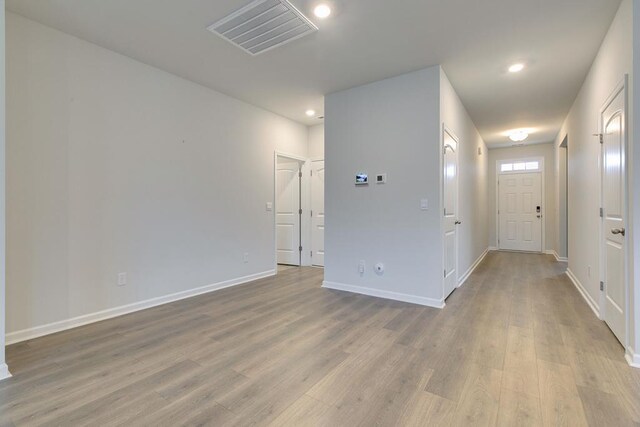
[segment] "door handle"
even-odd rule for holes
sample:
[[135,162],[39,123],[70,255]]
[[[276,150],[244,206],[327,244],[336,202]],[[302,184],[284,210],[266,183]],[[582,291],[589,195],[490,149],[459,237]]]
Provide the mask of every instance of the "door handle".
[[617,228],[615,229],[611,229],[611,233],[615,235],[622,235],[623,237],[626,235],[626,231],[625,228]]
[[463,221],[457,220],[455,221],[455,225],[459,225],[463,223],[461,222]]

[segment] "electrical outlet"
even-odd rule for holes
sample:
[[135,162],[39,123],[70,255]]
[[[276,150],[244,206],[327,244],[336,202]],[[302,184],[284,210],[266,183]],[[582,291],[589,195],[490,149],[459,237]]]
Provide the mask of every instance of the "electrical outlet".
[[366,265],[364,260],[361,260],[359,263],[358,270],[361,275],[364,274]]
[[125,286],[127,283],[127,273],[125,272],[121,272],[123,273],[119,273],[117,277],[117,285],[120,286]]
[[243,256],[243,261],[244,263],[248,263],[249,261],[249,253],[244,253]]
[[383,275],[385,270],[385,267],[383,263],[378,263],[374,266],[374,270],[377,275]]

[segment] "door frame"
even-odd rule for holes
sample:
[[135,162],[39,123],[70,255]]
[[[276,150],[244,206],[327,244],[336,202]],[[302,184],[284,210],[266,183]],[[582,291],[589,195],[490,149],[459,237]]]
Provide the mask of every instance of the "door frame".
[[309,266],[311,261],[308,252],[304,249],[309,245],[310,221],[310,217],[304,213],[309,212],[310,206],[310,180],[306,178],[309,172],[309,160],[304,157],[277,150],[275,150],[273,160],[273,194],[272,203],[273,239],[274,272],[277,272],[278,265],[277,254],[277,169],[279,157],[299,162],[302,173],[300,184],[300,203],[303,213],[300,218],[300,244],[303,248],[300,258],[300,266]]
[[[542,207],[541,212],[542,216],[541,231],[541,252],[528,252],[531,253],[540,253],[544,254],[546,250],[546,200],[545,177],[546,175],[544,157],[540,156],[541,157],[532,156],[534,157],[526,157],[511,159],[502,159],[496,160],[496,182],[495,186],[496,202],[495,213],[496,211],[496,244],[498,250],[502,250],[500,247],[501,238],[500,233],[500,193],[499,180],[501,175],[508,175],[534,173],[539,173],[541,177],[541,201]],[[529,161],[538,161],[540,165],[539,171],[527,171],[505,172],[500,172],[500,165],[503,163],[526,162]],[[520,251],[524,252],[528,251]]]
[[[444,153],[445,147],[445,138],[447,133],[457,143],[456,158],[457,169],[456,192],[456,213],[460,221],[460,199],[459,195],[460,181],[460,150],[461,144],[460,139],[453,130],[443,123],[442,127],[440,149],[440,178],[441,184],[440,207],[441,205],[440,214],[441,221],[442,255],[442,272],[446,272],[446,262],[445,257],[446,245],[444,237],[445,233],[444,202],[445,196],[444,167],[445,157]],[[456,228],[455,244],[456,248],[455,253],[455,286],[454,290],[460,287],[459,256],[459,232]],[[450,295],[445,295],[446,277],[443,277],[442,285],[443,297],[443,302]]]
[[[625,223],[628,232],[624,247],[624,264],[623,281],[625,300],[625,322],[624,341],[625,355],[633,353],[629,346],[630,342],[630,327],[632,312],[630,303],[630,270],[629,266],[630,258],[630,247],[633,240],[633,235],[631,227],[630,215],[628,166],[629,156],[629,130],[628,74],[625,74],[622,80],[617,84],[600,109],[598,117],[598,138],[604,133],[603,114],[616,97],[622,92],[624,105],[624,138],[623,151],[624,159],[622,163],[623,171],[623,183],[622,211],[626,214]],[[605,237],[604,216],[600,216],[599,225],[599,253],[600,281],[605,283],[605,271],[606,265],[604,247],[606,241]],[[604,206],[604,167],[603,163],[604,155],[604,146],[600,144],[598,164],[600,175],[600,206]],[[606,318],[606,298],[604,289],[599,292],[599,317],[604,322]]]

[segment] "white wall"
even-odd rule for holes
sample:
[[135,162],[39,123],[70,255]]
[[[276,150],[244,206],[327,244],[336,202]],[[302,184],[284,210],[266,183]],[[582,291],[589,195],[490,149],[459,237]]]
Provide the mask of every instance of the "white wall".
[[312,160],[320,160],[324,159],[324,143],[325,145],[324,136],[324,124],[321,124],[309,127],[309,158]]
[[489,219],[488,223],[489,233],[489,246],[494,247],[498,247],[497,239],[498,235],[496,228],[497,208],[497,189],[496,182],[497,172],[496,165],[498,160],[507,160],[536,157],[540,157],[544,158],[544,176],[545,198],[543,208],[543,217],[545,224],[545,243],[544,250],[555,250],[557,241],[556,235],[557,213],[556,205],[555,160],[555,156],[553,144],[540,144],[517,147],[498,148],[489,150],[489,179],[488,183],[489,195]]
[[[460,138],[460,218],[463,222],[459,232],[459,274],[461,278],[487,250],[487,188],[488,164],[486,147],[465,109],[442,69],[438,66],[329,95],[325,101],[326,187],[325,286],[436,306],[443,303],[443,256],[441,222],[441,140],[443,123]],[[355,187],[354,176],[358,172],[367,172],[372,180],[377,173],[388,173],[388,183],[383,185],[372,183],[365,187]],[[372,269],[377,262],[385,263],[385,275],[377,275]],[[429,211],[420,211],[420,199],[429,199]],[[358,274],[358,264],[361,259],[366,262],[365,274]]]
[[[556,140],[556,147],[568,134],[569,142],[568,154],[569,158],[568,184],[569,200],[569,268],[578,280],[594,305],[599,306],[600,296],[599,283],[600,279],[599,256],[600,237],[599,233],[600,181],[599,165],[600,145],[592,135],[599,132],[598,116],[602,106],[625,74],[629,74],[631,87],[629,93],[633,94],[633,6],[631,0],[624,0],[616,16],[584,83]],[[635,331],[636,340],[632,340],[632,344],[638,352],[638,331]],[[633,129],[629,127],[629,141],[634,141]],[[628,239],[637,243],[638,239],[633,237],[634,233],[632,229]],[[628,117],[633,117],[633,111],[629,111]],[[640,305],[636,303],[636,311]]]
[[[487,251],[488,233],[487,225],[488,219],[488,151],[486,146],[470,117],[444,72],[441,72],[441,122],[458,137],[460,145],[458,154],[459,168],[459,218],[463,223],[457,228],[459,249],[458,270],[458,277],[462,279],[479,258]],[[477,153],[480,148],[481,154]]]
[[[306,127],[10,13],[7,17],[8,139],[7,153],[8,195],[8,251],[7,326],[10,333],[208,285],[272,271],[275,261],[273,212],[266,212],[265,203],[274,199],[274,150],[307,157],[308,132]],[[115,285],[118,272],[128,272],[128,284],[122,288]],[[250,253],[249,263],[243,263],[244,252]]]
[[[325,285],[397,299],[408,298],[416,302],[435,305],[441,303],[443,293],[442,282],[442,257],[440,225],[439,87],[440,67],[426,69],[328,95],[325,100],[326,217],[325,246]],[[357,172],[367,172],[371,178],[378,173],[388,173],[388,184],[355,187],[354,179]],[[380,277],[372,269],[377,262],[385,263],[386,270]],[[430,199],[430,210],[421,212],[419,201],[424,198]],[[362,276],[358,271],[359,260],[366,260],[366,270]]]
[[5,223],[6,219],[5,188],[5,113],[5,0],[0,0],[0,379],[6,378],[9,374],[5,361],[5,326],[6,318],[5,293],[5,275],[6,271],[5,258],[6,254],[5,247]]

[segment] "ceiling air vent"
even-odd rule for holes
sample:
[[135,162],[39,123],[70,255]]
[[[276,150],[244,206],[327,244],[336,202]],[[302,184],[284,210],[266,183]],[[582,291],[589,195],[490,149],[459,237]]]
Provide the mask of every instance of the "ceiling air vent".
[[206,28],[252,55],[257,55],[319,30],[316,26],[291,4],[286,0],[256,0]]

